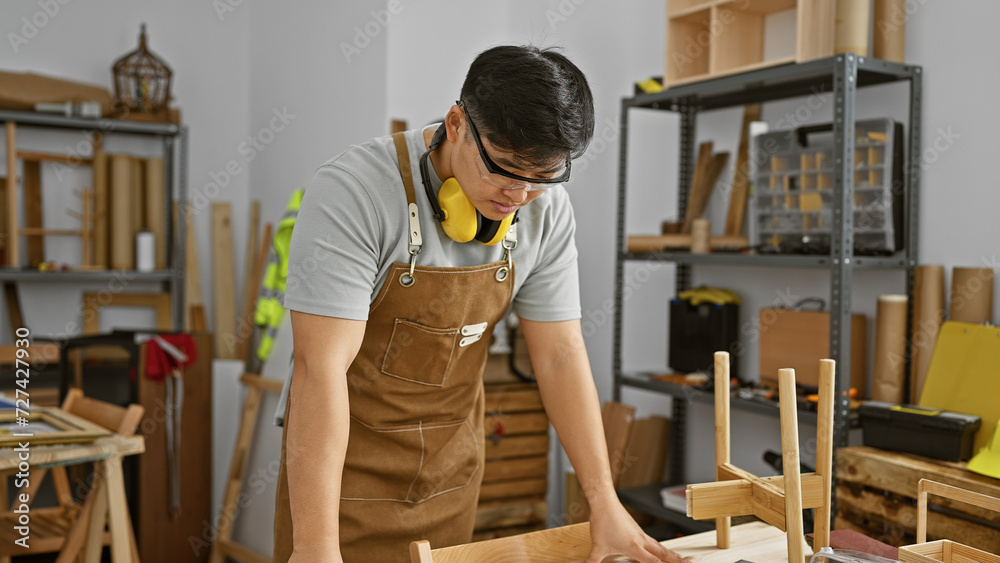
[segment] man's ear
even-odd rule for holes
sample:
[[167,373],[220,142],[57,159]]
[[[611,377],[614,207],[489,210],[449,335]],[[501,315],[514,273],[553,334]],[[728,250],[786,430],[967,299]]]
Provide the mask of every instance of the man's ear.
[[463,111],[458,105],[453,105],[449,110],[445,117],[445,121],[447,138],[450,143],[457,143],[462,139],[465,134],[466,123]]

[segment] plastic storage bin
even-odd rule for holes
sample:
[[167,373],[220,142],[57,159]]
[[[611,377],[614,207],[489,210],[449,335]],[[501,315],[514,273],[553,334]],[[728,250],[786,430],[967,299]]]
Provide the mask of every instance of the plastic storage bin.
[[[832,123],[788,130],[768,132],[752,137],[750,147],[750,175],[752,186],[749,227],[751,243],[761,252],[784,253],[827,254],[830,250],[831,229],[833,224],[833,177],[835,162],[833,155]],[[890,119],[876,119],[855,122],[854,174],[844,180],[853,182],[854,253],[864,255],[889,255],[902,248],[903,206],[903,158],[902,125]]]

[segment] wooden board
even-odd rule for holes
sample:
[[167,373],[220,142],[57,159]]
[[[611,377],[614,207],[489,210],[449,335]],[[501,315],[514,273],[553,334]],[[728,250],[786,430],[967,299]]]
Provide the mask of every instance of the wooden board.
[[526,383],[500,386],[487,386],[485,398],[485,413],[505,413],[539,411],[543,409],[540,395],[535,384]]
[[16,334],[17,329],[25,326],[19,298],[19,292],[17,284],[13,282],[4,282],[4,288],[8,317],[10,324],[11,334]]
[[254,330],[253,317],[265,266],[267,262],[270,245],[267,242],[271,240],[272,230],[272,223],[267,223],[264,228],[263,241],[256,250],[256,254],[252,256],[253,266],[248,278],[244,281],[245,289],[239,329],[240,339],[239,358],[245,360],[248,356],[249,346],[253,338]]
[[229,202],[217,202],[212,204],[212,254],[214,289],[215,327],[215,343],[217,358],[236,359],[238,355],[236,332],[236,301],[233,256],[233,243],[231,227],[230,206]]
[[521,534],[529,533],[546,529],[545,524],[536,524],[534,525],[509,527],[503,528],[496,528],[484,531],[474,533],[472,537],[472,542],[479,542],[491,539],[509,537]]
[[503,436],[514,436],[528,434],[547,434],[549,422],[545,412],[529,412],[525,413],[493,414],[486,416],[484,426],[486,435],[489,436],[500,431]]
[[[22,183],[24,204],[25,228],[44,229],[41,177],[41,168],[39,160],[23,160]],[[40,235],[27,235],[27,251],[28,265],[34,267],[45,260],[44,247],[44,237]]]
[[486,460],[497,459],[528,457],[542,455],[547,455],[549,447],[549,438],[547,434],[503,437],[497,441],[487,440],[485,446]]
[[[795,368],[797,383],[816,388],[819,380],[819,360],[829,356],[829,313],[766,308],[760,310],[760,358],[759,365],[761,382],[773,385],[777,382],[778,370],[782,368]],[[851,324],[851,386],[858,389],[859,397],[866,397],[867,377],[867,324],[865,315],[853,314]]]
[[102,269],[108,266],[109,245],[108,178],[108,157],[103,151],[103,136],[99,133],[95,133],[93,137],[93,148],[92,187],[94,194],[94,245],[93,264]]
[[479,503],[502,499],[522,497],[536,497],[540,496],[544,497],[547,491],[547,479],[542,478],[520,480],[499,482],[484,484],[481,489],[479,497]]
[[761,111],[761,104],[751,104],[744,107],[739,146],[730,196],[730,202],[724,234],[738,237],[742,234],[747,205],[749,178],[748,162],[749,144],[749,133],[750,123],[760,119]]
[[626,458],[628,462],[624,468],[618,484],[620,488],[630,488],[662,482],[668,449],[670,420],[661,416],[653,416],[634,421],[630,438],[628,444]]
[[196,552],[192,550],[192,538],[201,539],[213,523],[211,485],[212,433],[205,430],[205,421],[212,420],[212,343],[211,334],[193,334],[198,353],[196,363],[185,370],[181,425],[180,474],[181,510],[173,519],[169,512],[170,501],[167,483],[166,426],[162,410],[166,404],[165,386],[139,374],[139,400],[146,410],[146,418],[139,427],[146,441],[146,453],[138,460],[137,537],[142,563],[194,563],[207,561],[211,549],[204,547]]
[[690,234],[691,224],[694,219],[700,217],[704,209],[699,207],[697,201],[702,200],[707,201],[701,192],[708,176],[712,160],[712,142],[704,142],[699,145],[697,158],[695,162],[695,169],[692,176],[691,185],[689,189],[683,225],[680,231],[684,234]]
[[544,523],[547,516],[547,505],[544,498],[538,499],[524,499],[493,501],[478,504],[475,525],[475,530]]
[[484,484],[496,482],[546,476],[548,469],[548,456],[539,456],[524,458],[486,461],[483,479]]

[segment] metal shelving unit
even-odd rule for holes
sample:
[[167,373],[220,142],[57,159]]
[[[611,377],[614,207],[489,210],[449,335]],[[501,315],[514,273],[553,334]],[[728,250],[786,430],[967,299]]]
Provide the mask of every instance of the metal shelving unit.
[[[680,292],[690,287],[692,265],[710,265],[826,269],[830,275],[830,357],[838,362],[834,422],[834,448],[845,446],[851,422],[848,393],[850,372],[850,341],[853,271],[857,269],[905,269],[907,295],[913,296],[913,269],[918,261],[918,225],[921,131],[922,67],[845,54],[797,64],[784,65],[682,85],[657,93],[624,98],[621,107],[613,356],[614,400],[620,400],[623,387],[663,393],[672,397],[672,419],[669,460],[669,480],[667,484],[618,492],[624,503],[692,532],[701,530],[706,525],[662,507],[657,494],[661,486],[685,483],[684,458],[688,404],[693,402],[712,403],[711,393],[651,379],[647,375],[622,372],[623,286],[625,263],[652,260],[676,263],[676,290]],[[679,252],[631,253],[626,251],[626,215],[629,110],[635,108],[655,109],[677,112],[680,118],[678,214],[683,216],[687,202],[686,186],[690,186],[694,168],[696,116],[703,111],[812,95],[825,92],[833,95],[834,168],[832,172],[833,222],[829,255],[728,254],[694,254]],[[889,257],[853,256],[853,215],[851,211],[854,193],[854,135],[856,88],[901,81],[909,82],[909,121],[907,127],[907,166],[904,176],[904,249]],[[732,397],[733,408],[778,417],[776,406]],[[799,421],[816,423],[815,413],[799,412]]]
[[97,119],[87,119],[29,112],[0,111],[0,123],[12,122],[20,126],[40,128],[82,130],[103,135],[136,135],[158,137],[162,144],[165,174],[164,185],[169,188],[165,190],[166,230],[168,236],[167,249],[169,269],[150,272],[141,272],[126,270],[42,272],[24,268],[0,268],[0,281],[41,283],[52,282],[161,282],[164,291],[170,291],[174,329],[183,329],[185,244],[175,244],[175,234],[186,230],[186,213],[178,213],[176,226],[170,211],[175,201],[183,206],[187,201],[187,175],[188,130],[186,126],[170,123],[147,122],[105,118]]

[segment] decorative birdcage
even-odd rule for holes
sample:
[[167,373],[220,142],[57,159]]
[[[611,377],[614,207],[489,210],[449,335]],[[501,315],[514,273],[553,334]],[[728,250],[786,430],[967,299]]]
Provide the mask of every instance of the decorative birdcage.
[[147,114],[165,114],[170,97],[170,90],[172,71],[164,62],[147,49],[146,26],[142,23],[138,49],[125,55],[116,61],[112,68],[115,88],[116,104],[120,112]]

